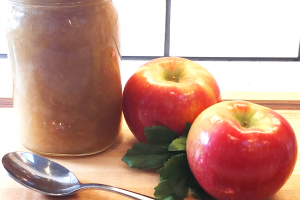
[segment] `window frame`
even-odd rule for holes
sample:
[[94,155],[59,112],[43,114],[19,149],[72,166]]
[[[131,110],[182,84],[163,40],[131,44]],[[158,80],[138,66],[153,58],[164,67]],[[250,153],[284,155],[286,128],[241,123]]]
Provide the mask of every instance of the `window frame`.
[[[182,57],[193,61],[264,61],[285,62],[289,62],[300,61],[300,42],[299,40],[298,57]],[[165,35],[164,52],[164,56],[169,58],[170,54],[170,38],[171,30],[170,32],[171,14],[171,0],[166,0],[166,7],[165,28]],[[149,60],[154,59],[160,57],[158,56],[122,56],[122,60]]]
[[[299,62],[300,60],[300,42],[299,40],[298,57],[200,57],[182,57],[193,61],[258,61],[262,62],[264,61],[271,62],[269,61],[280,62],[295,62],[293,61]],[[166,7],[165,26],[164,47],[164,57],[169,57],[170,55],[170,38],[171,32],[170,28],[171,18],[171,0],[166,0]],[[122,60],[150,60],[161,57],[163,56],[122,56]],[[7,60],[8,56],[9,55],[5,54],[0,54],[0,59],[6,58]]]

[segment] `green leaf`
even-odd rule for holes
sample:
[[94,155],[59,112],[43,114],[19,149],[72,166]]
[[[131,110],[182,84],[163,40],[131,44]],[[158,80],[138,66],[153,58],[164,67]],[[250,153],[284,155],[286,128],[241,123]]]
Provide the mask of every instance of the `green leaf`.
[[188,134],[192,124],[188,122],[187,121],[185,128],[185,130],[183,136],[186,136],[186,138]]
[[190,171],[189,166],[187,160],[186,154],[182,154],[178,155],[175,155],[170,158],[158,172],[160,176],[161,181],[155,189],[155,193],[154,194],[155,198],[160,199],[165,199],[180,200],[184,199],[187,195],[189,190],[188,183],[190,175]]
[[156,186],[155,191],[154,195],[156,199],[173,200],[182,200],[187,196],[189,189],[189,188],[187,185],[188,180],[188,176],[184,176],[186,177],[182,177],[176,184],[171,184],[171,182],[166,180],[159,183],[157,187]]
[[213,198],[203,190],[203,189],[199,184],[195,178],[192,174],[192,171],[191,174],[188,184],[191,189],[192,192],[195,197],[199,200],[212,200]]
[[131,148],[133,149],[129,149],[122,159],[126,164],[132,168],[145,169],[154,169],[159,167],[163,165],[174,153],[170,152],[167,147],[164,147],[160,145],[152,145],[145,143],[137,143]]
[[183,136],[180,137],[174,140],[173,141],[169,146],[169,151],[186,151],[186,145],[187,137]]
[[130,148],[122,159],[128,165],[133,168],[144,169],[156,169],[163,166],[159,171],[161,181],[155,189],[154,195],[156,199],[167,200],[183,200],[187,195],[190,188],[194,196],[200,200],[211,200],[212,198],[203,190],[194,177],[190,169],[185,151],[186,151],[186,146],[187,136],[191,126],[191,122],[186,124],[185,130],[183,135],[179,137],[176,133],[172,131],[169,128],[160,126],[146,127],[144,131],[146,138],[149,143],[138,143],[133,146],[131,150]]
[[150,127],[146,127],[144,130],[146,138],[146,140],[150,143],[148,144],[162,145],[167,146],[175,139],[179,137],[175,132],[166,127],[157,126],[154,126]]
[[166,198],[163,199],[166,200],[176,200],[176,197],[172,196],[170,196]]
[[161,180],[171,179],[175,179],[179,177],[174,176],[175,173],[179,175],[188,173],[189,171],[190,173],[189,163],[188,165],[187,157],[185,153],[183,153],[181,154],[172,156],[166,163],[165,161],[163,168],[162,168],[157,172],[160,174]]

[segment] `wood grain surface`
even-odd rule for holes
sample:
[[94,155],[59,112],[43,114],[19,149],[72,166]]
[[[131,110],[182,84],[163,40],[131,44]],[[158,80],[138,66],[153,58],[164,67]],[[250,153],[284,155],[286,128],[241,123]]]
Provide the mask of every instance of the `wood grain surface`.
[[[159,183],[159,177],[156,172],[143,170],[130,169],[121,159],[128,149],[137,142],[124,121],[122,130],[114,145],[106,151],[95,155],[82,157],[48,157],[51,159],[63,165],[73,172],[82,183],[100,183],[114,186],[140,193],[149,196],[153,196],[154,188]],[[81,191],[74,195],[66,197],[52,197],[40,194],[24,187],[17,183],[8,176],[1,164],[0,171],[0,200],[7,200],[65,200],[78,199],[97,200],[102,199],[106,200],[123,199],[129,199],[118,194],[97,190],[91,190]],[[28,151],[19,142],[18,135],[15,127],[14,108],[0,108],[0,157],[2,158],[6,153],[14,151]],[[278,193],[268,200],[296,200],[300,199],[300,162],[298,157],[297,163],[292,175],[288,181]],[[300,110],[278,110],[277,112],[284,116],[290,122],[296,133],[298,140],[298,149],[300,142]],[[187,199],[194,199],[190,194]]]

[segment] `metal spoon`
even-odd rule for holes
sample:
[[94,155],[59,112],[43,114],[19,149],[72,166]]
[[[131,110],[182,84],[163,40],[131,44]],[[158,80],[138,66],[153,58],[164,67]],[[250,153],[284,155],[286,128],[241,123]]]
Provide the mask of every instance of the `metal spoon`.
[[11,177],[16,181],[26,187],[36,191],[47,195],[60,196],[70,195],[75,193],[81,189],[100,189],[109,191],[121,194],[135,199],[144,200],[152,200],[154,199],[146,196],[122,189],[106,185],[100,184],[83,184],[79,182],[75,175],[66,168],[61,165],[46,158],[38,155],[26,152],[12,152],[5,155],[2,159],[2,163],[8,174]]

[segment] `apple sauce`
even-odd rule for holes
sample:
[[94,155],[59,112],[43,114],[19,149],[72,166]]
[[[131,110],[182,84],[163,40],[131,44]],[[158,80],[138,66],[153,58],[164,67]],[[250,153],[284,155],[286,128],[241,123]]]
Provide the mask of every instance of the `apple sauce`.
[[9,50],[9,58],[12,66],[14,90],[13,94],[14,104],[18,119],[17,124],[21,142],[26,148],[39,154],[54,155],[68,155],[73,156],[93,154],[109,148],[114,142],[120,130],[122,118],[122,89],[119,65],[120,61],[120,43],[118,14],[111,0],[83,0],[75,2],[71,0],[10,0],[11,6],[11,13],[7,27],[7,34]]

